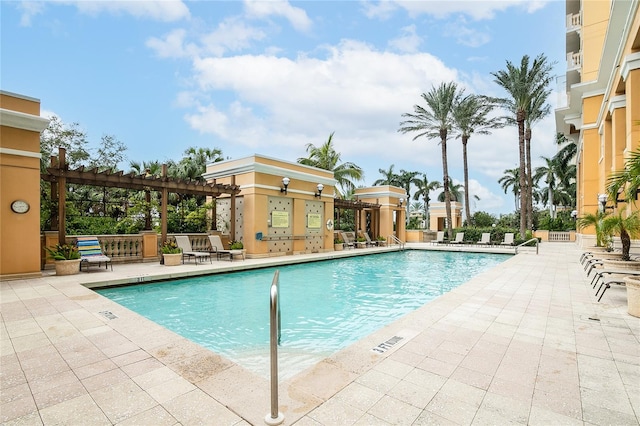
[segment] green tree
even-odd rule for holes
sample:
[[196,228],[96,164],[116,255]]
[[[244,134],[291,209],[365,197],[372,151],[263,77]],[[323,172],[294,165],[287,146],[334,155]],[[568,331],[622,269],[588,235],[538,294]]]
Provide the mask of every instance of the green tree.
[[611,174],[607,181],[607,192],[610,198],[617,204],[618,194],[622,192],[625,202],[635,204],[640,186],[640,147],[630,154],[629,158],[625,162],[624,168]]
[[399,175],[394,172],[395,165],[391,164],[387,170],[383,169],[382,168],[378,169],[379,173],[384,177],[376,180],[373,184],[373,186],[389,185],[398,186],[400,185],[399,179]]
[[338,194],[344,194],[355,188],[354,180],[359,181],[363,179],[364,173],[362,169],[354,163],[348,162],[342,163],[340,154],[336,152],[332,144],[334,133],[333,131],[326,142],[322,146],[318,147],[310,143],[306,145],[307,158],[298,158],[297,162],[301,164],[311,166],[334,172],[334,177],[340,187]]
[[441,187],[440,182],[436,181],[429,181],[427,177],[426,173],[422,173],[422,178],[418,180],[416,185],[417,189],[413,197],[414,200],[418,200],[422,197],[423,201],[425,217],[427,228],[429,228],[430,224],[429,205],[431,200],[429,193]]
[[472,134],[489,135],[491,129],[504,127],[505,121],[500,117],[488,117],[495,107],[495,101],[485,96],[480,96],[471,94],[460,99],[454,107],[453,113],[456,137],[461,139],[462,144],[464,183],[464,198],[466,219],[467,223],[471,223],[471,212],[469,200],[469,177],[467,147],[468,142]]
[[606,234],[616,234],[620,237],[622,248],[622,260],[626,261],[630,260],[630,252],[631,238],[636,238],[640,233],[640,218],[637,211],[625,217],[621,211],[616,214],[607,216],[603,219],[602,224],[603,232]]
[[552,67],[543,53],[536,57],[530,65],[530,59],[527,54],[522,57],[519,67],[507,60],[506,69],[491,73],[494,77],[494,81],[510,95],[510,99],[497,99],[497,102],[503,105],[507,111],[511,111],[515,116],[518,129],[518,141],[520,168],[519,172],[520,200],[520,234],[525,235],[527,224],[527,208],[529,204],[527,186],[527,179],[525,131],[528,114],[532,109],[532,105],[539,93],[544,92],[551,81],[551,73]]
[[411,189],[412,185],[417,185],[420,181],[415,177],[419,175],[419,172],[415,171],[412,172],[401,169],[398,177],[398,181],[399,187],[405,189],[407,196],[407,200],[405,200],[406,220],[408,222],[410,214],[409,205],[409,201],[411,198]]
[[549,209],[549,215],[551,219],[555,218],[554,206],[556,205],[554,201],[554,195],[556,191],[557,181],[557,174],[559,167],[558,162],[554,159],[542,156],[541,158],[545,161],[545,165],[537,167],[535,171],[534,179],[537,183],[542,178],[547,185],[546,190],[547,195],[544,199]]
[[520,173],[520,168],[515,168],[513,169],[505,169],[503,173],[506,174],[502,177],[498,181],[506,195],[510,188],[514,196],[515,207],[515,211],[518,211],[520,207],[520,181],[519,177]]
[[413,140],[423,136],[429,139],[439,139],[441,146],[441,152],[443,172],[442,186],[445,194],[445,203],[448,239],[452,239],[453,235],[451,209],[450,180],[448,172],[447,139],[454,122],[453,113],[454,107],[465,90],[458,91],[456,82],[450,82],[442,83],[437,87],[433,86],[429,92],[421,95],[427,106],[414,105],[414,113],[405,113],[401,115],[407,120],[401,121],[399,131],[404,134],[409,133],[417,133]]

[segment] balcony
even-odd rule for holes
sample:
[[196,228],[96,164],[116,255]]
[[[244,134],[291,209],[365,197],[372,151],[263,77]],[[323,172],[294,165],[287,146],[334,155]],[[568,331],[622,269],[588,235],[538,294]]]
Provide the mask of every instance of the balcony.
[[578,11],[578,13],[570,14],[566,15],[566,24],[567,32],[579,31],[581,28],[582,23],[581,22],[581,15]]

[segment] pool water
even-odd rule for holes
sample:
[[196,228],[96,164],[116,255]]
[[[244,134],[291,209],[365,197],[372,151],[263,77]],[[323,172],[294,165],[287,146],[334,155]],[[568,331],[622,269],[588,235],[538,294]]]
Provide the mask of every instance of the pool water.
[[506,255],[408,250],[400,252],[369,255],[238,272],[203,276],[164,282],[97,290],[100,294],[199,344],[212,350],[263,376],[268,378],[270,287],[275,271],[279,269],[279,301],[281,309],[281,345],[279,349],[280,377],[285,378],[298,372],[386,325],[467,281],[473,276],[506,260]]

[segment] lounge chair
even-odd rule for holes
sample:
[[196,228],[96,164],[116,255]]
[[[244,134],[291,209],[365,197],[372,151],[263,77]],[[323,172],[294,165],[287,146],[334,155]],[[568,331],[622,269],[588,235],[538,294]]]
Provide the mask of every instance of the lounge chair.
[[501,243],[500,241],[500,245],[513,245],[514,241],[514,233],[505,233],[504,235],[504,239]]
[[211,253],[207,252],[198,251],[194,251],[191,244],[190,240],[188,236],[180,235],[175,236],[176,242],[178,246],[182,251],[182,259],[184,264],[184,258],[193,258],[197,266],[198,259],[210,258],[209,259],[211,263]]
[[490,233],[482,233],[481,240],[476,243],[479,245],[487,245],[491,244],[490,237]]
[[368,232],[364,231],[360,234],[365,238],[365,242],[366,246],[372,247],[373,246],[377,246],[379,242],[371,240],[370,235],[369,237]]
[[80,269],[82,271],[82,265],[85,264],[88,271],[90,265],[97,264],[99,268],[103,262],[106,270],[109,265],[113,271],[111,258],[103,254],[98,238],[93,236],[88,237],[78,237],[76,243],[79,252],[81,256]]
[[456,235],[456,236],[455,240],[450,241],[450,244],[460,244],[464,243],[464,232],[458,232]]
[[353,248],[356,246],[355,242],[350,239],[348,235],[344,232],[340,232],[340,235],[344,243],[345,248]]
[[224,256],[229,258],[231,262],[235,256],[241,256],[243,260],[245,259],[244,255],[244,251],[236,249],[230,250],[224,248],[222,241],[219,235],[209,235],[208,237],[212,248],[211,253],[215,253],[218,259]]
[[436,237],[436,239],[431,241],[431,244],[437,244],[444,243],[444,238],[445,232],[443,231],[438,231]]

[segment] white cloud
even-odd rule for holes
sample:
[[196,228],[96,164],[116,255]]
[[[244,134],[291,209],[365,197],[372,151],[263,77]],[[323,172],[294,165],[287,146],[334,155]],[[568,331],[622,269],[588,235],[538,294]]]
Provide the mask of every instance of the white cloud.
[[458,44],[460,44],[471,47],[478,47],[488,43],[491,41],[491,37],[487,32],[481,31],[471,26],[464,17],[460,17],[452,22],[448,23],[445,27],[446,36],[455,38]]
[[409,53],[417,52],[424,39],[416,34],[416,25],[410,25],[401,29],[402,35],[394,39],[390,40],[388,44],[397,51]]
[[245,12],[249,17],[260,18],[266,18],[272,16],[278,16],[283,17],[288,20],[291,25],[297,30],[303,32],[309,31],[312,26],[312,22],[303,9],[297,7],[293,7],[288,1],[280,0],[245,0]]
[[92,15],[97,15],[104,12],[114,14],[127,14],[139,18],[143,18],[167,22],[171,22],[189,18],[190,14],[189,9],[183,1],[177,0],[128,0],[124,1],[116,0],[97,0],[93,1],[64,1],[63,3],[75,5],[80,12]]
[[40,14],[44,11],[44,2],[38,1],[23,1],[17,4],[17,6],[22,12],[20,21],[20,25],[26,27],[31,26],[32,20],[33,17]]
[[482,20],[493,19],[498,12],[501,12],[513,7],[518,7],[523,8],[529,13],[533,12],[543,7],[549,1],[511,0],[490,1],[482,0],[448,1],[434,0],[409,1],[401,0],[395,2],[397,6],[403,8],[412,16],[417,16],[423,14],[431,15],[437,18],[445,18],[449,16],[459,14],[468,16],[475,20]]

